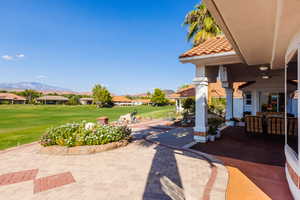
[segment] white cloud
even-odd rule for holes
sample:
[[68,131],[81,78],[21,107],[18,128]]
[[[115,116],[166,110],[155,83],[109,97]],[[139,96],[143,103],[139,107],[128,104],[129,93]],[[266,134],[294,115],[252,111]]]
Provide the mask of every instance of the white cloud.
[[4,56],[3,54],[2,59],[7,60],[13,60],[13,56],[5,55]]
[[23,54],[16,54],[17,59],[18,58],[22,58],[26,56]]

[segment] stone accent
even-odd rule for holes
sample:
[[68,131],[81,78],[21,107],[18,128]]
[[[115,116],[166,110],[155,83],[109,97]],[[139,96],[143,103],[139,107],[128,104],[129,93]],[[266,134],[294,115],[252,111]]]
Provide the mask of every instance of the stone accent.
[[128,140],[122,140],[124,141],[115,142],[102,145],[83,146],[69,147],[54,145],[53,146],[41,147],[39,153],[43,154],[62,155],[80,155],[91,154],[106,151],[126,146],[129,143]]
[[30,170],[26,170],[17,172],[9,173],[1,175],[0,176],[0,186],[8,185],[18,183],[27,181],[32,180],[35,178],[38,172],[38,169],[34,169]]
[[289,164],[288,162],[286,163],[289,174],[292,180],[298,189],[300,189],[300,177],[295,171]]
[[109,118],[105,116],[97,118],[98,123],[99,123],[103,125],[107,125],[109,120]]
[[64,173],[58,174],[50,176],[44,177],[37,179],[34,180],[34,193],[36,193],[59,187],[63,186],[64,185],[70,184],[75,182],[75,180],[70,172],[66,172]]
[[208,135],[207,132],[196,132],[196,130],[193,134],[197,136],[207,136]]

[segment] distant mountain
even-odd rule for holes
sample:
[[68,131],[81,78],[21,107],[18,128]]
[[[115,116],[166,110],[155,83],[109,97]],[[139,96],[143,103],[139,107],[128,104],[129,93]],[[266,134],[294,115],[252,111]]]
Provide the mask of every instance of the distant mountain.
[[174,93],[176,92],[174,90],[166,89],[165,90],[161,90],[167,95],[165,96],[169,96],[173,94]]
[[52,91],[56,92],[63,91],[67,91],[71,92],[71,90],[69,89],[58,87],[36,82],[20,82],[16,83],[0,83],[0,89],[5,90],[21,90],[30,89],[40,91]]

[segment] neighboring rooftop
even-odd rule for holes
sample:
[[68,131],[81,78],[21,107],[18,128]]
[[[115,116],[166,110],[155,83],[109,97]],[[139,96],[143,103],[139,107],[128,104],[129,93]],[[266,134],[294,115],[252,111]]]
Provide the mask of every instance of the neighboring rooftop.
[[146,104],[151,102],[151,100],[149,99],[134,99],[133,102],[137,102],[146,103]]
[[61,96],[43,96],[41,97],[40,97],[36,100],[46,100],[61,101],[68,101],[69,99],[65,97]]
[[209,39],[195,47],[182,54],[179,58],[185,58],[189,57],[200,56],[216,54],[220,53],[233,52],[234,54],[234,50],[232,46],[225,36],[221,35],[223,36],[219,36],[212,38]]
[[21,96],[15,95],[17,94],[9,93],[0,93],[0,99],[3,100],[17,100],[24,101],[27,99]]
[[133,101],[124,96],[114,96],[112,100],[114,102],[124,102],[129,103]]
[[194,97],[195,95],[195,86],[193,85],[189,85],[189,86],[178,90],[177,92],[171,95],[171,98],[175,98]]

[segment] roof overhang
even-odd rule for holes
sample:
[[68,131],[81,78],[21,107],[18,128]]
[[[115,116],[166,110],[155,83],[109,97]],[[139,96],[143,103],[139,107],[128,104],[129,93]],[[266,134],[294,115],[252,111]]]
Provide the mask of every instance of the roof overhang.
[[191,63],[197,65],[207,65],[205,66],[213,65],[230,64],[241,63],[242,61],[240,57],[233,51],[229,51],[231,52],[227,52],[214,54],[207,55],[197,56],[182,58],[179,59],[181,63]]
[[246,64],[251,65],[269,64],[273,69],[285,67],[286,54],[291,41],[295,34],[300,31],[300,0],[254,0],[250,1],[222,0],[204,0],[208,8],[232,45],[236,53]]

